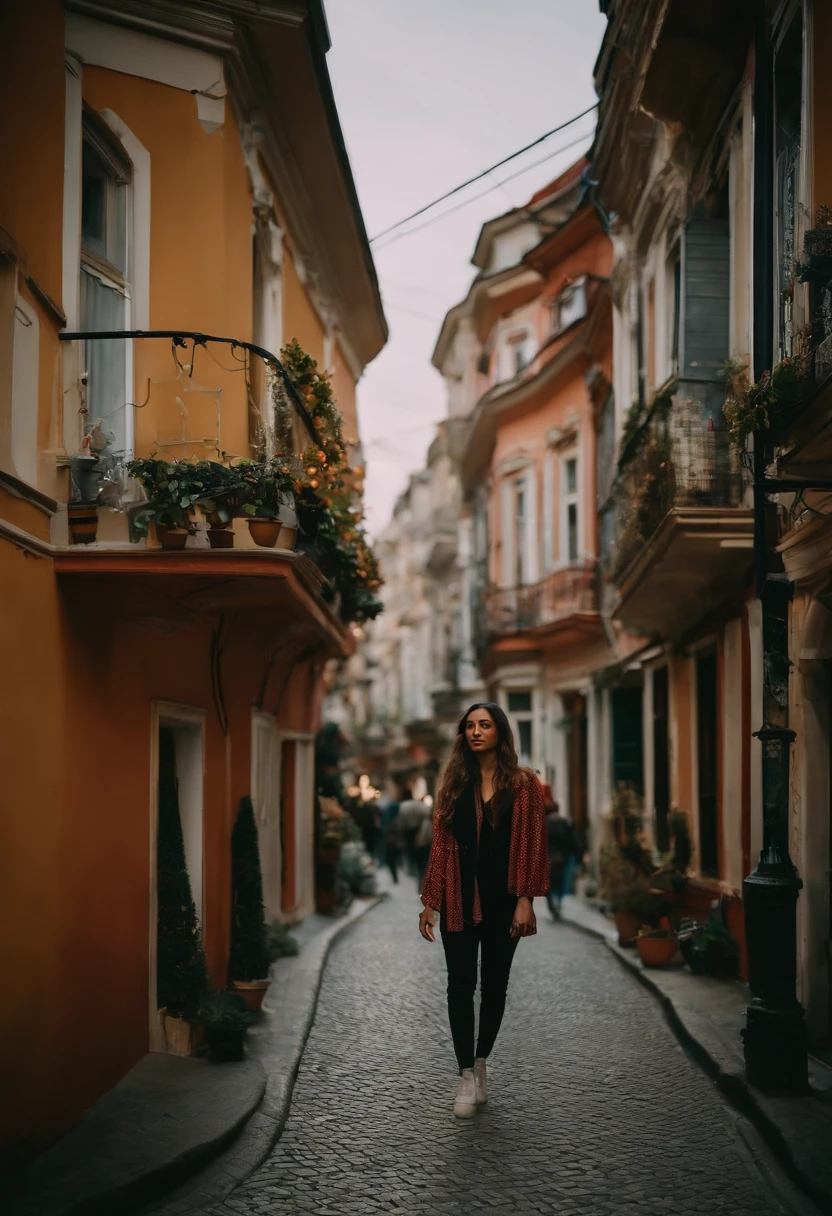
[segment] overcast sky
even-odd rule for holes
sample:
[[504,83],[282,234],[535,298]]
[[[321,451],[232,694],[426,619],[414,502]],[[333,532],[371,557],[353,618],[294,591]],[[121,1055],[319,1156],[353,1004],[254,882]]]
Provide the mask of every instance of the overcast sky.
[[[325,0],[333,46],[327,60],[369,237],[595,103],[592,70],[605,25],[596,0]],[[374,534],[382,529],[410,473],[421,467],[437,421],[445,415],[444,387],[429,361],[444,313],[464,295],[473,274],[470,259],[481,223],[520,204],[580,156],[588,147],[595,120],[592,114],[410,225],[411,229],[431,221],[421,232],[398,239],[383,238],[372,245],[390,332],[389,343],[365,373],[359,387],[359,417],[367,461],[367,524]],[[442,211],[484,194],[443,221],[432,222]]]

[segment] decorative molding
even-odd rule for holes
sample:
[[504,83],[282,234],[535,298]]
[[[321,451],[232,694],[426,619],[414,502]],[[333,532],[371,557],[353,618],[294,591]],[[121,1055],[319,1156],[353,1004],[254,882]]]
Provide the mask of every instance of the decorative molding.
[[15,497],[27,502],[50,516],[56,513],[59,506],[58,502],[9,472],[0,470],[0,486]]
[[114,13],[107,11],[101,20],[76,12],[67,13],[65,39],[67,48],[83,62],[126,74],[158,82],[196,95],[198,118],[206,133],[210,134],[224,124],[226,95],[223,58],[219,55],[135,28],[128,28],[113,21]]

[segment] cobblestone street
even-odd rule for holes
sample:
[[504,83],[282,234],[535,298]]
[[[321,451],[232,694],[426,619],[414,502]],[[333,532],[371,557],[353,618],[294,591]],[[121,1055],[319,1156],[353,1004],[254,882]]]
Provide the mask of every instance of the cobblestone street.
[[707,1077],[683,1054],[654,1001],[597,942],[573,928],[552,925],[543,912],[538,937],[521,944],[516,957],[505,1022],[490,1064],[490,1104],[473,1120],[458,1123],[450,1113],[457,1080],[446,1017],[444,959],[440,943],[430,946],[416,935],[418,904],[412,880],[406,877],[396,892],[336,943],[324,977],[316,1021],[308,1041],[286,1130],[268,1160],[213,1213],[259,1216],[310,1213],[550,1213],[601,1216],[729,1213],[733,1216],[817,1212],[787,1180],[752,1127],[726,1103]]

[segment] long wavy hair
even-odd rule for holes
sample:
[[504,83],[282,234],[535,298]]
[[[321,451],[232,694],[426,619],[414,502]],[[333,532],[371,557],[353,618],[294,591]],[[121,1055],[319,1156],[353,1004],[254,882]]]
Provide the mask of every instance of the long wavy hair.
[[498,736],[492,807],[494,826],[498,821],[500,812],[513,786],[519,767],[512,731],[506,714],[498,704],[491,702],[479,702],[471,705],[461,717],[448,761],[437,794],[437,806],[440,817],[446,823],[450,823],[454,813],[455,803],[468,786],[478,787],[481,780],[480,764],[476,755],[471,749],[466,738],[466,722],[472,712],[479,709],[487,710],[494,721]]

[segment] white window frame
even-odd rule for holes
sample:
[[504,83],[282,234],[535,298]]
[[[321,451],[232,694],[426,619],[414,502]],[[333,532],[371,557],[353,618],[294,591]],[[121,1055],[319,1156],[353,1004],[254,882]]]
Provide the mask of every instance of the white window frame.
[[[520,763],[532,768],[535,760],[536,734],[536,690],[531,687],[517,688],[506,688],[505,697],[506,713],[510,723],[517,747]],[[521,722],[529,722],[531,729],[531,747],[529,753],[521,755],[519,750],[520,736],[519,726]],[[510,695],[520,693],[529,694],[530,706],[528,710],[512,710],[508,708]]]
[[[560,453],[559,470],[559,504],[559,566],[566,567],[579,563],[582,559],[584,552],[583,512],[581,508],[582,473],[579,449],[574,447]],[[568,509],[571,504],[576,506],[577,537],[577,552],[575,558],[569,556],[569,540]],[[567,491],[567,464],[571,461],[575,461],[575,491]]]
[[[551,332],[555,335],[563,332],[586,317],[587,313],[586,286],[586,276],[582,276],[567,284],[550,302],[550,310]],[[576,310],[570,319],[564,320],[563,315],[564,307],[574,302],[579,305],[580,311]]]
[[36,488],[38,477],[38,418],[39,396],[39,322],[37,313],[29,303],[18,295],[15,299],[13,324],[11,410],[11,456],[15,473],[23,481]]

